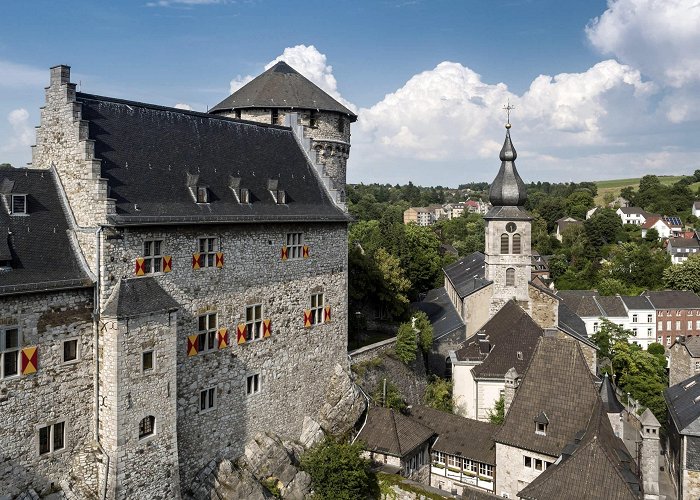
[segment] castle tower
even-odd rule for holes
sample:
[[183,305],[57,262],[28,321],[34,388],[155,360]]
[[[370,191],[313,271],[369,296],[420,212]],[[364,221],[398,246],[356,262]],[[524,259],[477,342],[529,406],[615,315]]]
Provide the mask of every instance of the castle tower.
[[514,298],[526,311],[530,311],[528,288],[531,274],[531,216],[523,207],[527,197],[525,185],[518,173],[514,161],[518,157],[510,137],[510,123],[507,123],[504,144],[500,152],[501,167],[490,188],[489,197],[493,207],[484,217],[486,222],[485,255],[485,278],[493,282],[493,291],[490,309],[490,316],[494,315],[506,301]]
[[332,189],[341,193],[340,201],[344,203],[347,165],[350,148],[350,124],[357,120],[357,116],[351,111],[284,62],[280,61],[269,69],[242,87],[211,109],[210,113],[265,123],[285,125],[287,115],[296,115],[297,124],[302,126],[304,138],[309,140],[312,159],[322,166],[322,176],[327,176],[330,180]]

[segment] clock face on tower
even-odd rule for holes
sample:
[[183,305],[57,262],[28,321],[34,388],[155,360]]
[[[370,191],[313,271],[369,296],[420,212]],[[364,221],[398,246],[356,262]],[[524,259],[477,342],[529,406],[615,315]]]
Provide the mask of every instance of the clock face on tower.
[[510,222],[505,226],[507,232],[511,233],[515,232],[515,231],[517,228],[516,224],[512,222]]

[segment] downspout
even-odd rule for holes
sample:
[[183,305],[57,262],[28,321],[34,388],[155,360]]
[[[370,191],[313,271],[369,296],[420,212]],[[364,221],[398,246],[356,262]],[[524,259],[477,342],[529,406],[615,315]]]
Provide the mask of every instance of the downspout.
[[364,428],[366,424],[368,419],[368,415],[371,403],[369,398],[359,384],[354,385],[358,388],[365,398],[367,402],[367,410],[365,416],[365,420],[360,429],[354,438],[352,439],[351,444],[354,444],[357,438]]

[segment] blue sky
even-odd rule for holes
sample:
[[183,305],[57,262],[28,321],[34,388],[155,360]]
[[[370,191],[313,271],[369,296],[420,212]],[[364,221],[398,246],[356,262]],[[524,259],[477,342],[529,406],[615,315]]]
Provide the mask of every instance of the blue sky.
[[354,128],[348,177],[351,182],[408,182],[449,185],[491,179],[499,167],[497,153],[503,138],[503,105],[508,100],[515,104],[512,135],[519,154],[518,167],[526,180],[564,181],[688,173],[699,167],[697,139],[700,105],[700,0],[540,1],[536,0],[472,1],[408,0],[323,2],[192,0],[65,1],[4,2],[0,28],[0,161],[20,166],[28,161],[50,66],[60,63],[72,65],[72,80],[87,92],[205,111],[281,56],[328,92],[352,106],[360,117]]

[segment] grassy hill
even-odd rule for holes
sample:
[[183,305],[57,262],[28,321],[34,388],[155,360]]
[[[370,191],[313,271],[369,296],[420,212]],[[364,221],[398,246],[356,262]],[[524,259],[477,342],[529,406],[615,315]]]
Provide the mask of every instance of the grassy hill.
[[[636,190],[639,186],[640,178],[630,178],[626,179],[619,179],[600,181],[595,182],[599,192],[595,198],[596,205],[603,206],[605,193],[612,192],[616,198],[624,187],[631,187]],[[682,178],[684,176],[657,176],[663,185],[672,185]],[[700,186],[700,182],[697,182],[689,186],[692,191],[696,191]]]

